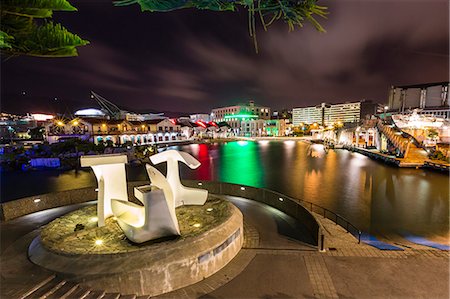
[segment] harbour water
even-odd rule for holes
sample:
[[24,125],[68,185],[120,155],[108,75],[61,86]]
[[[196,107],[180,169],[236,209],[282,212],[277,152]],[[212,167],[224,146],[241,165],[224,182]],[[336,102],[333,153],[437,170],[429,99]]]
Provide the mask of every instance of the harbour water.
[[[326,208],[344,217],[363,231],[386,237],[412,234],[431,238],[445,243],[449,238],[449,177],[445,174],[428,170],[399,168],[383,164],[372,160],[363,155],[342,150],[331,150],[326,153],[317,145],[312,145],[299,141],[271,141],[263,140],[258,142],[246,141],[178,146],[170,148],[189,152],[202,163],[200,168],[193,171],[184,166],[180,167],[182,177],[188,179],[211,180],[242,184],[271,189],[293,197],[306,200]],[[95,178],[90,170],[66,171],[2,172],[1,185],[2,202],[32,195],[97,185]],[[143,180],[147,179],[144,167],[127,167],[128,180]]]

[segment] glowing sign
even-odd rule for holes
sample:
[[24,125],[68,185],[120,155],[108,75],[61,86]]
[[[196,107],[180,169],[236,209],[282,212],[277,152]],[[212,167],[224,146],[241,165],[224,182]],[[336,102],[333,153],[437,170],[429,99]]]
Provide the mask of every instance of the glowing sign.
[[237,115],[227,115],[226,114],[225,119],[236,118],[258,118],[258,116],[257,115],[243,114],[239,114]]

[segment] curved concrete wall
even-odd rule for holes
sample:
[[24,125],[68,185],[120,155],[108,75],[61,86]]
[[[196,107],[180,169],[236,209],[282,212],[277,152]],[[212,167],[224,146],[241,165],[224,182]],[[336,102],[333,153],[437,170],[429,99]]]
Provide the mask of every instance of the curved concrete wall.
[[95,290],[104,290],[111,293],[146,295],[155,296],[193,284],[217,272],[236,256],[243,244],[243,217],[241,212],[229,202],[231,213],[229,218],[219,225],[200,235],[152,246],[147,249],[126,253],[104,254],[65,255],[52,252],[41,245],[39,237],[35,238],[29,248],[29,257],[32,262],[57,273],[66,279],[84,284]]
[[186,180],[182,183],[187,186],[207,189],[211,193],[241,197],[251,199],[266,204],[275,208],[298,220],[301,223],[310,231],[312,239],[314,240],[314,245],[319,246],[320,224],[311,213],[296,200],[285,195],[271,190],[241,185],[211,181],[196,181]]
[[[28,197],[23,198],[3,203],[0,204],[0,220],[6,221],[26,215],[36,212],[48,209],[95,200],[97,199],[96,187],[85,187],[87,188],[76,189],[50,193]],[[150,183],[147,181],[128,182],[128,195],[131,201],[133,201],[133,187]]]
[[[228,183],[209,181],[182,180],[184,185],[190,187],[194,187],[206,189],[211,193],[243,197],[267,204],[295,218],[308,228],[314,241],[314,245],[319,246],[320,226],[318,222],[310,212],[296,200],[277,192],[266,189]],[[95,188],[85,188],[52,193],[37,196],[29,197],[1,204],[1,220],[9,220],[32,213],[39,211],[56,207],[95,200],[97,196]],[[128,183],[128,194],[130,201],[134,201],[133,190],[134,186],[148,184],[148,181],[138,181]],[[38,202],[34,202],[36,198],[41,200]]]

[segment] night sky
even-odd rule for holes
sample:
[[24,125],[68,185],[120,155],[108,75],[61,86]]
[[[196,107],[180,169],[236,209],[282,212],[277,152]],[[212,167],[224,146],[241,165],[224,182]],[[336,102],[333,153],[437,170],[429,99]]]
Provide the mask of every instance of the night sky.
[[209,112],[211,108],[235,104],[252,98],[257,103],[277,109],[299,107],[325,102],[333,103],[366,99],[381,103],[387,102],[387,95],[390,85],[397,85],[449,81],[449,5],[447,0],[350,0],[322,1],[318,3],[329,7],[329,19],[320,21],[328,33],[319,33],[309,24],[290,33],[284,23],[273,26],[266,33],[258,26],[259,55],[255,53],[252,40],[248,36],[246,11],[232,12],[215,12],[190,9],[164,13],[141,12],[139,6],[114,7],[110,0],[71,0],[79,12],[56,12],[53,18],[71,31],[90,41],[90,45],[79,48],[79,56],[72,58],[44,58],[18,57],[1,62],[1,111],[13,113],[36,112],[68,112],[80,108],[95,107],[96,103],[88,96],[91,89],[125,109],[139,112],[152,111]]

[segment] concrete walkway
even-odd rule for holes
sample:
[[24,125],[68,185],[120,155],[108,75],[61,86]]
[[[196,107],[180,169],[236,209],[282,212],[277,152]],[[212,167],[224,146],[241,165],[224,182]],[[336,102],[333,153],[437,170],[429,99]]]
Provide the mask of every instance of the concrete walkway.
[[[321,253],[307,243],[310,237],[304,229],[296,220],[277,210],[257,202],[238,198],[226,197],[231,201],[243,212],[245,221],[245,241],[243,250],[224,269],[197,284],[160,296],[164,298],[388,298],[449,298],[449,252],[429,248],[407,248],[403,251],[382,251],[364,244],[357,244],[357,240],[331,221],[316,214],[325,229],[325,252]],[[57,217],[79,207],[79,205],[45,211],[22,217],[18,219],[0,224],[1,240],[1,277],[0,292],[1,298],[18,298],[31,288],[39,286],[38,290],[48,298],[64,298],[62,289],[73,290],[67,298],[135,298],[135,296],[121,296],[117,294],[106,294],[100,291],[86,290],[59,280],[50,273],[30,263],[26,255],[27,244],[37,232],[39,227]]]

